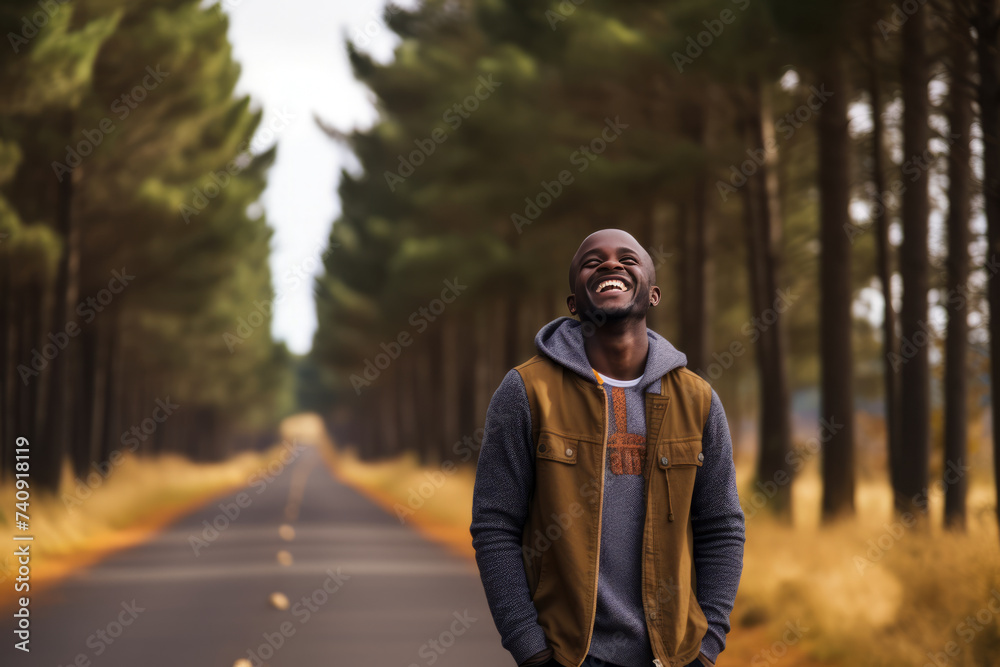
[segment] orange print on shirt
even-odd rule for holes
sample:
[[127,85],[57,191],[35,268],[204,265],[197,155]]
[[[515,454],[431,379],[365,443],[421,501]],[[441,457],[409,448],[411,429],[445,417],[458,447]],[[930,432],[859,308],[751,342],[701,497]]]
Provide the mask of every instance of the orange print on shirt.
[[616,475],[642,475],[645,460],[646,448],[646,436],[627,432],[626,405],[625,390],[620,387],[612,387],[612,395],[614,415],[614,431],[608,439],[610,466],[612,473]]

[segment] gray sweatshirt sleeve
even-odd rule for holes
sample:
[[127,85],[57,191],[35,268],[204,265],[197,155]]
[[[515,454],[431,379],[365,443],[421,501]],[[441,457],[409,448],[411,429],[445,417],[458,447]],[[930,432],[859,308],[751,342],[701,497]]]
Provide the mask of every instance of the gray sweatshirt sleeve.
[[485,430],[478,462],[474,489],[471,531],[478,566],[490,610],[504,646],[519,664],[547,647],[545,635],[537,620],[537,612],[531,599],[522,557],[521,542],[534,482],[534,459],[530,407],[522,378],[516,370],[510,370],[492,397],[486,416]]
[[730,628],[729,616],[732,610],[741,577],[745,536],[745,521],[737,492],[731,437],[724,409],[718,395],[713,388],[710,409],[703,435],[702,446],[705,460],[696,477],[692,501],[692,518],[694,542],[694,558],[697,586],[697,599],[708,621],[708,631],[702,642],[701,651],[714,662],[725,646],[725,638]]

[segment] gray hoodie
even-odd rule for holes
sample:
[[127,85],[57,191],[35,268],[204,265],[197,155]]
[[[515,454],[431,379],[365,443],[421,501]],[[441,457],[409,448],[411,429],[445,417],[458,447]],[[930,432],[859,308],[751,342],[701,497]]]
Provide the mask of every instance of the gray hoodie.
[[[660,335],[648,329],[649,351],[643,376],[629,387],[611,386],[613,380],[605,381],[609,402],[608,451],[602,519],[597,608],[589,654],[612,664],[627,666],[651,665],[653,660],[642,604],[641,544],[645,508],[644,481],[638,456],[645,446],[644,392],[659,393],[661,376],[687,363],[686,356]],[[548,645],[530,597],[521,554],[521,538],[534,484],[534,453],[529,402],[520,373],[510,370],[490,401],[476,478],[471,529],[477,561],[490,608],[504,645],[519,664]],[[697,473],[691,509],[698,601],[710,624],[700,650],[713,662],[723,648],[742,568],[744,518],[737,496],[730,435],[721,400],[713,389],[711,406],[703,437],[704,462]],[[534,340],[540,354],[569,369],[590,382],[599,382],[585,354],[583,324],[565,316],[543,326]]]

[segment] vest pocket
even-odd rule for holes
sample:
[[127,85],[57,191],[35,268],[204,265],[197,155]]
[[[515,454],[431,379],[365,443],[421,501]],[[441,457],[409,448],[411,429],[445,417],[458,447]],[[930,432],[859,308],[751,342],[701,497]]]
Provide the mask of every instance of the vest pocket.
[[578,453],[578,442],[572,439],[566,438],[555,433],[542,431],[539,436],[536,448],[536,458],[545,459],[570,464],[576,464]]
[[658,464],[661,469],[665,469],[686,466],[702,466],[704,459],[702,448],[702,440],[700,436],[696,439],[688,439],[680,441],[663,443],[658,445],[657,450]]
[[704,458],[701,438],[673,441],[657,445],[657,464],[664,473],[666,487],[667,517],[668,522],[673,522],[675,518],[675,507],[683,512],[681,516],[686,520],[687,510],[690,506],[690,499],[693,492],[694,480],[698,467],[703,465]]

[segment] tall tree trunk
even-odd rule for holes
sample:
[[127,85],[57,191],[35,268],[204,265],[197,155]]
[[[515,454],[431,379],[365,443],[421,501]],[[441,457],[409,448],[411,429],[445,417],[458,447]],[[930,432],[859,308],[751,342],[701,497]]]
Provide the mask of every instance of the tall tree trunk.
[[417,416],[419,408],[417,388],[414,376],[415,361],[414,354],[408,354],[401,357],[398,363],[400,364],[397,382],[400,384],[399,399],[400,432],[402,436],[401,441],[401,449],[411,449],[416,445],[413,441],[416,435],[420,433],[419,428],[419,421]]
[[[656,270],[657,284],[663,283],[670,275],[678,261],[677,250],[673,245],[678,235],[670,226],[675,217],[671,210],[677,209],[654,191],[644,206],[644,221],[645,237],[640,239],[651,255]],[[668,303],[672,290],[665,290],[657,307],[651,308],[647,315],[647,327],[669,338],[667,330],[668,323],[676,319],[670,311]],[[669,236],[673,232],[673,239]]]
[[[69,439],[77,436],[74,419],[76,412],[73,404],[74,370],[73,353],[78,341],[70,339],[65,348],[56,354],[47,367],[47,417],[43,423],[43,440],[48,453],[39,467],[37,479],[40,487],[45,490],[55,490],[59,483],[63,461],[70,452]],[[81,169],[76,169],[59,183],[55,217],[59,232],[66,244],[59,262],[55,284],[55,297],[53,301],[52,332],[66,332],[67,323],[74,320],[74,307],[78,300],[78,278],[79,258],[76,246],[79,237],[74,216],[74,189]],[[74,111],[66,111],[63,131],[68,138],[74,136]],[[45,340],[39,343],[43,345],[51,341]]]
[[966,526],[967,477],[963,474],[954,477],[952,466],[962,464],[966,458],[966,447],[968,432],[966,361],[968,331],[966,290],[969,273],[970,165],[970,135],[972,119],[971,98],[966,80],[971,70],[969,34],[965,19],[958,17],[959,32],[950,36],[951,68],[949,123],[951,147],[948,158],[949,185],[948,244],[946,307],[948,315],[947,336],[945,353],[944,476],[945,499],[944,520],[946,527],[964,531]]
[[[680,214],[677,227],[680,256],[678,264],[679,336],[679,348],[686,354],[689,368],[705,375],[708,364],[709,303],[708,299],[710,218],[707,211],[707,179],[702,171],[695,176],[689,195],[679,207]],[[682,133],[694,144],[703,146],[706,139],[706,107],[698,101],[685,105],[681,112]]]
[[1000,259],[1000,98],[1000,73],[998,65],[997,38],[998,31],[997,0],[976,0],[976,15],[977,49],[979,73],[978,101],[980,109],[984,148],[983,169],[983,190],[987,223],[987,248],[986,257],[990,326],[991,411],[992,420],[994,482],[996,489],[996,513],[1000,521],[1000,280],[995,269]]
[[[74,421],[76,428],[69,438],[70,459],[78,476],[82,476],[88,473],[92,459],[91,443],[94,402],[96,395],[95,382],[99,381],[96,359],[99,345],[98,334],[99,321],[94,320],[77,338],[70,355],[73,389],[70,395],[70,408],[75,414]],[[67,345],[64,353],[70,353],[70,349]],[[77,303],[77,299],[70,303]]]
[[91,410],[90,421],[90,431],[88,441],[88,459],[93,462],[103,461],[102,450],[102,439],[105,429],[104,421],[107,415],[107,387],[110,380],[108,373],[108,358],[111,352],[108,342],[113,334],[107,327],[98,326],[96,330],[93,366],[93,380],[92,391],[86,401]]
[[459,381],[462,370],[459,366],[459,351],[462,347],[459,340],[458,321],[458,312],[448,312],[443,315],[439,322],[440,328],[441,365],[440,370],[441,376],[436,394],[441,407],[440,413],[442,438],[438,444],[439,460],[448,460],[453,444],[461,438],[459,408],[460,410]]
[[490,356],[492,328],[489,315],[486,308],[478,308],[473,312],[474,325],[475,347],[476,353],[473,363],[474,391],[475,397],[476,423],[480,425],[484,424],[488,405],[497,386],[492,385]]
[[832,95],[820,111],[818,120],[820,219],[821,256],[820,271],[821,422],[839,423],[843,426],[825,435],[822,456],[822,517],[827,521],[854,513],[855,461],[853,425],[854,413],[852,384],[851,243],[848,233],[849,179],[848,153],[850,145],[847,113],[848,89],[841,55],[835,51],[828,55],[820,70],[820,82],[832,89]]
[[503,366],[508,369],[513,367],[523,361],[519,356],[521,341],[519,337],[519,325],[522,313],[519,304],[521,299],[512,294],[507,294],[502,299],[504,322],[498,327],[503,333]]
[[105,415],[103,421],[103,430],[100,440],[100,460],[108,460],[112,451],[121,449],[123,445],[120,440],[120,434],[126,429],[122,417],[122,365],[121,361],[124,355],[118,343],[120,335],[119,326],[120,319],[116,318],[111,323],[106,343],[107,347],[106,361],[107,367],[106,374],[107,380],[105,387]]
[[[383,376],[377,399],[379,403],[380,413],[380,420],[379,437],[377,443],[372,443],[376,448],[379,457],[386,457],[396,455],[399,451],[398,425],[399,421],[398,397],[400,386],[400,369],[397,365],[388,376]],[[399,364],[399,359],[394,364]]]
[[873,223],[877,236],[877,256],[878,272],[884,302],[882,332],[884,403],[886,431],[886,447],[891,488],[899,488],[900,469],[902,462],[902,450],[900,436],[899,372],[893,360],[898,353],[896,326],[897,319],[893,298],[892,281],[892,247],[889,236],[890,215],[887,209],[884,154],[885,146],[885,135],[882,108],[881,76],[879,70],[875,31],[871,30],[866,45],[869,65],[868,76],[868,87],[873,125],[872,134],[872,179],[876,197],[873,203]]
[[[761,327],[755,350],[758,369],[760,412],[759,458],[757,468],[757,487],[769,498],[766,507],[771,514],[791,521],[791,468],[786,458],[791,446],[789,393],[785,366],[786,346],[781,313],[775,308],[781,232],[781,218],[777,192],[776,151],[767,151],[765,162],[744,186],[744,217],[746,229],[751,301],[755,317],[770,320],[770,324]],[[770,109],[766,94],[757,83],[751,87],[751,99],[747,121],[747,137],[750,145],[765,147],[775,145]]]
[[415,350],[416,368],[414,391],[418,392],[418,399],[420,428],[418,437],[420,445],[420,459],[424,464],[435,465],[440,461],[441,422],[440,398],[437,380],[441,367],[441,355],[438,340],[440,328],[433,331],[425,331],[419,350]]
[[[929,334],[927,330],[928,310],[928,172],[919,167],[907,174],[906,188],[902,196],[902,215],[903,237],[900,256],[900,270],[903,281],[902,309],[900,315],[902,340],[900,357],[893,357],[901,367],[901,414],[905,416],[901,424],[901,440],[906,451],[901,462],[899,485],[896,491],[896,509],[922,517],[926,515],[925,490],[928,484],[929,446],[929,361],[928,356]],[[902,29],[903,154],[905,160],[922,159],[928,146],[928,68],[925,42],[926,38],[925,12],[919,10],[905,22]]]

